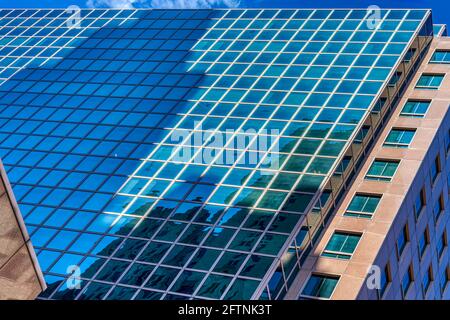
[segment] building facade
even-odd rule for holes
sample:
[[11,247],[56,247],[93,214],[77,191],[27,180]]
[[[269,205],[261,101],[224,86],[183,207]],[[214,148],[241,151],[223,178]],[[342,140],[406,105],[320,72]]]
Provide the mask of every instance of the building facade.
[[[449,137],[448,43],[443,26],[433,26],[430,10],[295,9],[171,10],[95,10],[77,12],[62,10],[0,10],[0,155],[32,240],[48,287],[39,297],[43,299],[279,299],[315,298],[348,299],[448,298],[447,230],[449,226],[447,148]],[[378,286],[368,288],[368,268],[378,266]]]
[[[406,90],[370,153],[366,157],[365,163],[336,212],[318,245],[310,255],[289,295],[291,299],[308,297],[307,282],[318,277],[330,278],[332,285],[318,295],[323,298],[342,299],[437,299],[450,300],[448,281],[450,275],[448,250],[449,214],[448,200],[450,180],[449,158],[450,136],[449,93],[450,83],[447,75],[450,70],[449,58],[440,58],[450,52],[450,40],[445,37],[436,36]],[[373,163],[380,160],[399,161],[398,169],[391,171],[389,183],[384,179],[368,179]],[[382,277],[378,288],[370,288],[370,268],[378,266]],[[443,76],[442,81],[437,85],[424,84],[421,79],[430,75]]]
[[2,164],[0,163],[0,241],[0,300],[18,299],[23,300],[33,299],[46,288],[44,278],[39,266],[35,253],[21,215],[10,186]]

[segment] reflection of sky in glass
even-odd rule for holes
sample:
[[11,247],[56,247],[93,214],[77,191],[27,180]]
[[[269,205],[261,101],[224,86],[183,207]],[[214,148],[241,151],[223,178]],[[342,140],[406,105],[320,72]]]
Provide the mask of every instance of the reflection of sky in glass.
[[[206,298],[250,298],[287,241],[323,180],[327,177],[349,138],[361,122],[425,15],[425,11],[382,11],[382,22],[376,31],[369,29],[365,10],[298,10],[104,11],[82,11],[81,29],[66,29],[62,11],[2,11],[0,78],[11,78],[0,87],[1,122],[0,152],[50,287],[42,296],[67,299],[100,297],[154,299],[196,296]],[[81,288],[69,291],[62,282],[70,265],[81,265]],[[239,159],[250,159],[259,138],[269,138],[271,149],[261,151],[255,163]],[[208,138],[220,135],[233,157],[225,159],[226,149],[210,144]],[[181,147],[194,151],[187,159],[174,158]],[[199,132],[205,137],[199,145],[186,138]],[[262,270],[253,268],[254,261],[264,261]],[[230,143],[243,135],[244,146]],[[230,135],[225,135],[227,128],[236,130]]]

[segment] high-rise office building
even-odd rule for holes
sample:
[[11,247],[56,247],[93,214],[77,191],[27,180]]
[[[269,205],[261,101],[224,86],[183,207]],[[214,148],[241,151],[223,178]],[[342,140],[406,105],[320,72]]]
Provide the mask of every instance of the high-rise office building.
[[0,155],[38,257],[48,287],[39,297],[46,299],[448,299],[449,257],[446,238],[449,231],[449,195],[450,85],[449,72],[450,48],[445,26],[432,24],[431,10],[373,9],[305,9],[125,10],[0,10]]

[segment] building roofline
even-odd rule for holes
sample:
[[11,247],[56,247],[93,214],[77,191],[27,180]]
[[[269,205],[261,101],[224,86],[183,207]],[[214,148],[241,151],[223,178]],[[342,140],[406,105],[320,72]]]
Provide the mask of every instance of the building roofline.
[[[172,8],[95,8],[79,7],[83,10],[131,10],[129,11],[138,10],[162,10],[166,11],[187,10],[195,10],[197,11],[202,10],[206,11],[207,10],[367,10],[367,7],[355,7],[337,8],[339,7],[321,8],[295,7],[289,8],[265,7],[259,8],[229,8],[225,7],[209,8],[178,8],[180,9]],[[65,10],[69,7],[49,8],[30,7],[8,8],[4,8],[0,7],[0,10]],[[432,8],[392,8],[380,7],[381,10],[393,10],[397,11],[402,10],[427,10],[432,11]]]

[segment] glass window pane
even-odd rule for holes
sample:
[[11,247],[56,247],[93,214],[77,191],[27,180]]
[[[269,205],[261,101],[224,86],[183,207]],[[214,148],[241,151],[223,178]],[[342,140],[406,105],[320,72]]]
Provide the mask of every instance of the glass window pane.
[[450,50],[436,50],[433,54],[431,59],[430,62],[431,63],[446,63],[446,64],[450,63]]
[[444,78],[444,75],[440,74],[422,74],[416,85],[416,88],[423,89],[438,89],[442,82]]
[[371,180],[384,181],[390,181],[394,174],[397,169],[399,162],[379,160],[375,160],[372,164],[365,177],[365,179]]
[[302,295],[312,297],[322,298],[326,298],[326,299],[330,298],[336,286],[339,279],[338,277],[334,277],[318,275],[311,275],[307,283],[302,292]]
[[330,239],[325,248],[321,256],[343,259],[350,259],[362,235],[351,234],[340,232],[335,232]]

